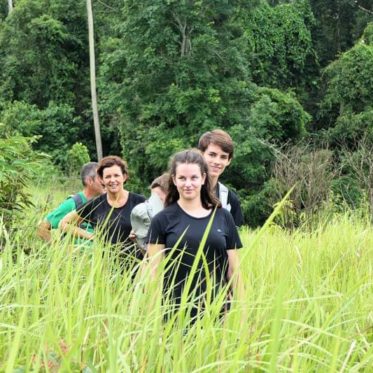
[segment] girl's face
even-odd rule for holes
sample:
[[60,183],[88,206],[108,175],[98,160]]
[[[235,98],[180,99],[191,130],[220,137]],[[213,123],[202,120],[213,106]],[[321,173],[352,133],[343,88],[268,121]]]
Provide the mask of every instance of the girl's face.
[[173,177],[173,182],[177,189],[179,193],[179,199],[188,201],[196,199],[200,199],[202,185],[204,185],[206,177],[206,174],[202,174],[199,164],[186,163],[182,163],[177,165],[175,174]]
[[117,193],[123,189],[124,182],[127,180],[127,175],[122,173],[122,169],[117,165],[112,165],[114,166],[108,167],[103,169],[103,175],[102,180],[106,190],[109,193]]

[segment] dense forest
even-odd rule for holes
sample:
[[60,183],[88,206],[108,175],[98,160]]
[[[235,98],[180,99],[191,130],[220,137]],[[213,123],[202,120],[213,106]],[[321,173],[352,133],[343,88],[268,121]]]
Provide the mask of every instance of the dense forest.
[[[236,144],[234,159],[223,180],[240,194],[247,225],[255,226],[263,223],[276,203],[291,186],[296,185],[285,224],[296,226],[326,203],[332,203],[333,208],[373,206],[373,4],[371,0],[298,0],[290,1],[228,0],[201,1],[157,0],[105,0],[93,2],[99,114],[104,155],[119,154],[127,159],[130,167],[132,188],[142,191],[154,177],[166,170],[169,156],[177,150],[196,145],[202,132],[221,127],[230,133]],[[3,0],[0,9],[0,130],[2,151],[12,149],[0,162],[2,169],[18,160],[33,159],[27,150],[28,143],[32,152],[48,154],[54,165],[65,172],[69,169],[69,152],[78,141],[86,146],[92,159],[96,158],[91,102],[89,52],[86,2],[81,0]],[[26,160],[13,166],[27,170]],[[3,190],[7,182],[2,175],[0,183]]]

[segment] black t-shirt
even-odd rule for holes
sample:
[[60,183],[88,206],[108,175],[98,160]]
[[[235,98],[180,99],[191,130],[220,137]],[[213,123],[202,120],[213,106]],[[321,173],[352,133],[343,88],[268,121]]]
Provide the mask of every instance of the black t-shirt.
[[124,206],[117,208],[112,207],[108,202],[106,193],[101,195],[98,197],[89,201],[80,208],[77,212],[81,218],[91,223],[98,233],[102,233],[107,241],[113,244],[121,244],[123,248],[133,246],[132,242],[128,237],[132,229],[131,225],[130,216],[132,210],[136,205],[145,201],[145,197],[135,193],[129,192],[128,200]]
[[[148,243],[165,245],[165,253],[168,258],[164,286],[165,292],[173,284],[172,289],[173,297],[178,303],[184,285],[198,251],[204,233],[213,214],[213,209],[207,217],[199,218],[188,215],[176,202],[157,214],[152,220],[147,239]],[[217,208],[212,225],[203,249],[203,254],[206,259],[209,276],[214,279],[215,289],[227,281],[226,275],[228,267],[228,259],[227,250],[241,248],[242,244],[232,217],[228,211],[222,208]],[[206,274],[202,259],[198,264],[197,271],[194,276],[191,288],[198,296],[206,291]],[[179,240],[178,247],[174,247]]]
[[[238,196],[233,192],[229,189],[228,188],[228,193],[227,204],[231,205],[230,212],[233,217],[236,226],[238,227],[242,226],[244,221],[240,203]],[[215,191],[217,198],[220,198],[218,184],[217,185]]]

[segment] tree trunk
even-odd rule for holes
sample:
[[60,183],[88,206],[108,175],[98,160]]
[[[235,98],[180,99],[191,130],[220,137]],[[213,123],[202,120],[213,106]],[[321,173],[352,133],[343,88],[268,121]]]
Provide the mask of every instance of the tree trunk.
[[92,4],[91,0],[87,0],[87,13],[88,21],[89,43],[90,69],[91,96],[93,117],[95,134],[96,145],[97,155],[98,160],[101,160],[103,156],[102,145],[97,104],[96,85],[95,62],[94,37],[93,17]]
[[13,0],[8,0],[8,15],[12,12],[13,8]]

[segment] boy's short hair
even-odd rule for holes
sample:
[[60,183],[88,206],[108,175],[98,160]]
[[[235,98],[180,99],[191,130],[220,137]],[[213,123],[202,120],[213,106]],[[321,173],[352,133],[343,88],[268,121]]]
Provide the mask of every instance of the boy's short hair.
[[198,144],[198,149],[203,152],[205,152],[209,145],[212,144],[219,146],[223,151],[229,154],[229,158],[230,160],[233,156],[234,147],[232,139],[228,133],[220,129],[214,129],[203,134],[200,138]]
[[153,188],[159,187],[163,192],[167,194],[168,192],[170,175],[167,173],[165,173],[160,176],[154,179],[151,184],[150,187],[150,189],[155,189]]

